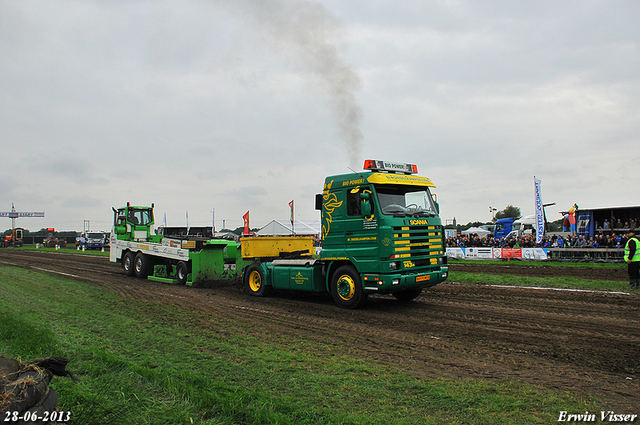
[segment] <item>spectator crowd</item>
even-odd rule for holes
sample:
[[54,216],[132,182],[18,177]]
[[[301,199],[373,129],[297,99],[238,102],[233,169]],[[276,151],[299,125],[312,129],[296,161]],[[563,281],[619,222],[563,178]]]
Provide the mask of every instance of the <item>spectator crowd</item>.
[[627,241],[626,234],[631,230],[640,231],[640,220],[633,218],[624,222],[613,217],[609,222],[608,218],[601,224],[596,221],[595,225],[598,235],[594,237],[587,238],[584,236],[559,234],[550,236],[545,235],[540,243],[536,243],[536,235],[523,235],[516,238],[504,238],[500,240],[495,239],[491,234],[481,238],[478,234],[464,235],[446,238],[446,247],[462,247],[523,248],[596,248],[614,248],[623,249]]
[[476,234],[468,235],[459,235],[455,237],[450,237],[446,239],[446,243],[447,247],[479,247],[512,248],[530,248],[534,247],[545,248],[624,248],[627,240],[624,232],[614,233],[608,234],[604,233],[588,239],[584,236],[572,235],[562,235],[544,236],[541,243],[536,243],[536,239],[535,235],[525,235],[514,238],[504,238],[500,240],[495,239],[492,235],[481,237]]

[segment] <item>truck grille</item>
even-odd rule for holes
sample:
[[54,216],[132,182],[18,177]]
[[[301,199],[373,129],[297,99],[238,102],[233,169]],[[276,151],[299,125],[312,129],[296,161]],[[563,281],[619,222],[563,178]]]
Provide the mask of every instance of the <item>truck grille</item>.
[[394,252],[400,259],[409,259],[419,266],[424,265],[437,264],[437,256],[444,255],[444,250],[442,234],[442,226],[417,226],[415,227],[394,227]]

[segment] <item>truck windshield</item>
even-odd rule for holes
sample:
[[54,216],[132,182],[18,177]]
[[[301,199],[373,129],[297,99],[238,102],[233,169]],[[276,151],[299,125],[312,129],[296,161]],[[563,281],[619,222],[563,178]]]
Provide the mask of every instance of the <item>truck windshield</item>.
[[152,214],[152,210],[148,209],[131,209],[129,212],[129,221],[135,225],[145,226],[150,224],[153,220]]
[[383,185],[376,185],[375,187],[378,201],[382,214],[391,215],[398,217],[409,216],[437,216],[437,210],[428,187],[405,186]]
[[104,239],[104,234],[100,233],[87,233],[87,237],[91,239]]

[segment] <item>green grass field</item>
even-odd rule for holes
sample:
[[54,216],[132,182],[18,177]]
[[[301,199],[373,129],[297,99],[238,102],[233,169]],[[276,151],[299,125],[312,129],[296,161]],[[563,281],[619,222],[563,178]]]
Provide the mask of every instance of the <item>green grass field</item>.
[[448,281],[480,284],[489,285],[503,285],[554,288],[593,290],[629,292],[628,288],[628,282],[581,279],[573,277],[544,277],[546,278],[524,276],[496,275],[461,272],[451,272]]
[[293,339],[274,334],[256,336],[255,329],[220,318],[203,317],[197,313],[166,305],[123,298],[110,291],[79,282],[0,264],[0,354],[25,360],[54,355],[70,358],[68,368],[81,380],[75,384],[68,378],[55,378],[53,385],[60,394],[60,407],[71,412],[72,424],[468,424],[543,424],[555,422],[559,411],[596,411],[597,400],[583,400],[572,394],[549,390],[513,381],[459,380],[427,379],[409,375],[391,366],[380,365],[363,358],[350,357],[342,347],[327,346],[302,338]]
[[[495,274],[473,273],[457,271],[451,271],[447,281],[492,285],[504,285],[555,288],[629,292],[627,281],[585,279],[567,276],[549,277],[518,276],[505,274]],[[519,266],[540,267],[587,268],[610,269],[626,269],[626,264],[614,263],[563,262],[515,261],[510,264]],[[478,264],[478,260],[449,260],[450,264],[461,263]],[[501,265],[508,266],[506,262],[497,262],[487,261],[487,263],[497,263]]]

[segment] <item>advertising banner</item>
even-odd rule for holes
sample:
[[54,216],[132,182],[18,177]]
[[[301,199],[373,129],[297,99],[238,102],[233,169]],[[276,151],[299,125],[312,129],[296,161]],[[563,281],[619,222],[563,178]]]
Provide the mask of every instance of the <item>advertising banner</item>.
[[520,248],[502,248],[501,251],[501,258],[521,258],[522,256],[522,249]]
[[540,180],[534,176],[534,185],[535,207],[535,211],[536,221],[535,225],[536,233],[536,243],[541,243],[544,235],[544,214],[542,201],[541,199]]
[[461,248],[459,247],[446,248],[446,253],[447,257],[455,259],[475,259],[479,260],[486,259],[509,259],[540,260],[544,260],[548,259],[547,250],[546,248],[498,248],[476,247]]
[[470,247],[465,249],[465,256],[468,258],[493,259],[493,255],[492,248],[480,247]]

